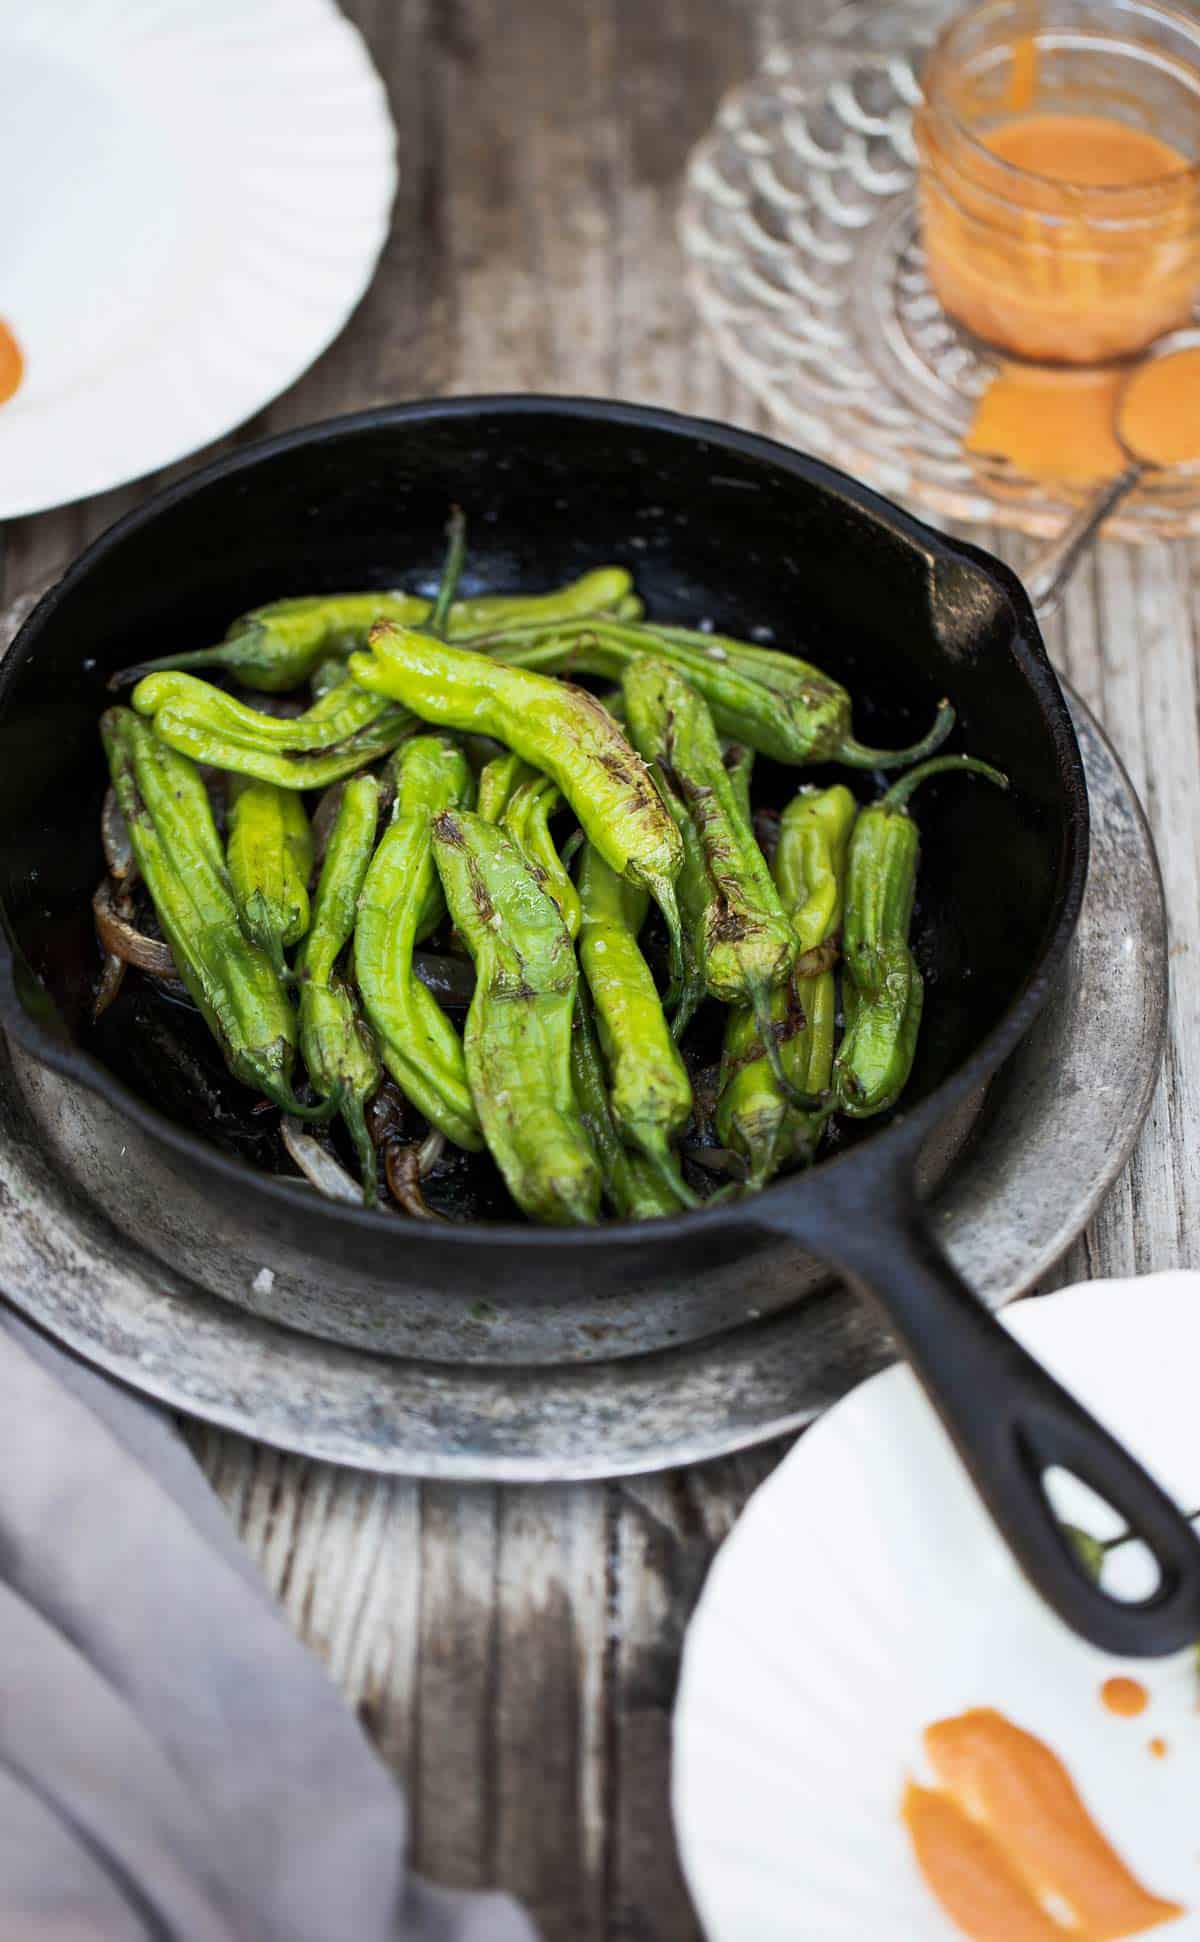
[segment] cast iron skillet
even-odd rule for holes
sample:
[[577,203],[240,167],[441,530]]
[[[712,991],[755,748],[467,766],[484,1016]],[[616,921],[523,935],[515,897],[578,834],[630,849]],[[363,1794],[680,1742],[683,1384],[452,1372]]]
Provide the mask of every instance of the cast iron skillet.
[[[322,424],[237,452],[155,498],[92,545],[24,626],[0,673],[0,803],[6,835],[0,889],[7,939],[0,962],[0,1020],[33,1056],[99,1093],[156,1138],[168,1163],[210,1193],[215,1220],[230,1197],[322,1260],[348,1261],[396,1281],[412,1267],[449,1290],[614,1285],[630,1273],[696,1274],[787,1239],[829,1261],[878,1303],[939,1411],[1014,1554],[1048,1603],[1087,1640],[1120,1654],[1162,1655],[1200,1637],[1200,1545],[1165,1494],[978,1303],[937,1247],[913,1192],[914,1161],[936,1126],[996,1071],[1035,1018],[1057,975],[1077,919],[1087,866],[1087,804],[1078,748],[1026,596],[1007,570],[972,548],[946,540],[825,466],[750,434],[630,405],[499,397],[412,405]],[[435,1229],[328,1205],[228,1158],[133,1094],[79,1042],[93,957],[88,902],[101,870],[96,819],[104,778],[96,731],[108,671],[155,654],[206,644],[242,609],[285,592],[360,584],[431,584],[450,502],[469,510],[474,576],[491,587],[557,583],[602,560],[628,560],[654,613],[750,634],[763,628],[848,680],[859,697],[858,734],[878,744],[911,740],[944,692],[958,705],[962,745],[1010,773],[1009,796],[955,777],[932,785],[916,805],[925,840],[917,945],[931,987],[920,1055],[904,1111],[851,1150],[742,1204],[658,1222],[565,1233],[503,1223]],[[1108,1499],[1157,1554],[1161,1579],[1140,1604],[1116,1603],[1089,1580],[1049,1508],[1042,1474],[1060,1464]],[[776,778],[781,801],[795,774]]]

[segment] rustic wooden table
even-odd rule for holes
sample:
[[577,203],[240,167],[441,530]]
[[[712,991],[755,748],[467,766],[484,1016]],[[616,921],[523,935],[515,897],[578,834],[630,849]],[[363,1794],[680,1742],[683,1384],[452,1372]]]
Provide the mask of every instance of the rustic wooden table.
[[[193,1443],[296,1628],[322,1657],[409,1790],[417,1864],[456,1885],[499,1882],[527,1900],[550,1942],[691,1942],[699,1935],[675,1862],[668,1806],[669,1722],[681,1637],[714,1549],[781,1448],[674,1475],[586,1488],[465,1488],[386,1481],[310,1463],[197,1426]],[[828,11],[823,0],[350,0],[390,90],[400,145],[400,185],[390,242],[374,286],[343,336],[308,376],[233,442],[350,409],[431,393],[530,389],[628,396],[757,426],[761,413],[724,375],[688,308],[673,227],[681,167],[725,88]],[[1200,1263],[1200,931],[1200,544],[1100,548],[1079,575],[1049,638],[1052,653],[1107,725],[1150,812],[1172,915],[1172,1031],[1163,1078],[1132,1166],[1054,1278],[1056,1282]],[[162,481],[158,479],[11,526],[3,538],[6,598],[55,569]],[[1020,567],[1022,543],[976,533]]]

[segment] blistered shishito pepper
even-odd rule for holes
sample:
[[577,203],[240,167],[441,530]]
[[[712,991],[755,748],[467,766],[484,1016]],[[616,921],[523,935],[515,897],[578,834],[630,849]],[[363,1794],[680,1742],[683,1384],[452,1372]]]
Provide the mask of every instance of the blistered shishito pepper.
[[329,1117],[334,1106],[306,1107],[297,1099],[291,1082],[296,1050],[296,1018],[285,988],[265,952],[244,934],[206,790],[195,765],[161,742],[147,723],[127,709],[113,707],[102,717],[101,730],[114,788],[127,825],[133,851],[179,975],[221,1046],[232,1074],[293,1115],[308,1119]]
[[476,1151],[483,1143],[459,1034],[413,969],[413,946],[440,914],[441,897],[432,854],[431,822],[442,810],[467,803],[472,793],[472,776],[464,753],[445,737],[421,735],[408,742],[393,762],[396,790],[391,820],[368,870],[359,901],[355,940],[355,971],[360,994],[386,1066],[408,1098],[455,1145]]
[[237,779],[231,789],[227,831],[227,860],[231,882],[247,934],[266,951],[281,978],[289,975],[284,953],[303,938],[310,923],[308,883],[313,863],[313,837],[303,804],[297,792],[282,790],[269,783]]
[[148,675],[135,689],[130,700],[137,711],[153,720],[157,738],[197,762],[297,790],[322,787],[353,773],[394,749],[414,728],[414,719],[406,710],[389,705],[343,681],[324,693],[304,714],[290,718],[271,716],[247,706],[213,685],[183,672]]
[[[835,951],[841,920],[848,845],[857,810],[856,800],[842,784],[827,790],[801,790],[783,813],[772,869],[784,906],[791,912],[800,952],[791,983],[771,995],[771,1011],[784,1065],[797,1089],[819,1099],[831,1085],[836,1015]],[[783,1165],[814,1153],[826,1118],[823,1110],[799,1111],[783,1096],[762,1049],[754,1014],[744,1008],[731,1011],[726,1025],[721,1084],[715,1117],[719,1138],[746,1161],[748,1185],[758,1189]]]
[[777,1083],[796,1105],[806,1105],[784,1069],[770,1014],[770,993],[788,983],[799,951],[796,936],[744,810],[744,791],[727,769],[707,702],[673,665],[643,657],[627,669],[622,685],[631,732],[640,751],[661,772],[685,835],[686,862],[680,877],[680,897],[708,994],[726,1004],[748,1006],[756,1016]]
[[[110,687],[124,686],[148,673],[181,669],[219,668],[234,676],[244,686],[268,692],[281,692],[300,686],[323,660],[342,658],[366,645],[371,626],[384,619],[415,627],[429,622],[434,602],[411,593],[383,591],[284,598],[253,610],[234,621],[224,641],[204,650],[159,658],[125,670],[111,679]],[[593,570],[567,586],[542,595],[490,595],[456,601],[449,611],[448,637],[463,638],[504,626],[564,620],[599,611],[629,611],[632,581],[625,569],[610,567]]]
[[520,851],[502,831],[467,811],[446,809],[433,822],[434,853],[452,920],[476,963],[476,989],[466,1020],[464,1046],[471,1090],[489,1148],[517,1205],[534,1220],[556,1225],[587,1223],[597,1219],[601,1185],[600,1169],[579,1110],[572,1081],[572,1022],[578,977],[573,947],[557,908],[537,882]]
[[572,1042],[572,1073],[577,1104],[593,1142],[600,1163],[606,1200],[620,1218],[645,1219],[661,1217],[679,1211],[679,1196],[641,1154],[631,1154],[624,1145],[613,1114],[601,1053],[586,989],[581,987],[577,995]]
[[590,843],[584,847],[579,873],[580,924],[578,954],[591,996],[601,1046],[610,1077],[612,1114],[623,1140],[639,1151],[675,1197],[676,1204],[695,1205],[696,1197],[682,1180],[672,1146],[690,1118],[693,1104],[692,1085],[669,1030],[651,972],[637,942],[649,899],[642,889],[617,876]]
[[878,801],[860,812],[850,844],[843,929],[845,1034],[834,1065],[834,1088],[838,1109],[857,1119],[881,1113],[896,1103],[912,1071],[923,1006],[923,980],[908,943],[919,861],[920,835],[907,806],[913,791],[932,775],[955,771],[981,775],[1000,788],[1007,788],[1007,778],[991,766],[963,755],[934,759],[906,775]]
[[374,1038],[361,1015],[353,991],[336,967],[354,929],[359,897],[374,848],[380,787],[373,776],[356,776],[346,783],[326,849],[312,911],[312,922],[298,957],[300,1046],[312,1087],[323,1097],[336,1101],[358,1156],[365,1205],[377,1203],[377,1168],[375,1150],[366,1125],[365,1107],[378,1088],[383,1074]]
[[930,731],[909,749],[881,750],[864,746],[852,734],[851,699],[845,688],[820,670],[788,654],[733,639],[680,628],[627,624],[594,617],[556,626],[511,627],[473,644],[512,665],[559,674],[578,672],[619,680],[626,669],[647,656],[670,662],[706,698],[719,732],[787,765],[833,762],[857,768],[882,769],[903,767],[933,752],[952,731],[954,709],[943,700]]
[[630,746],[615,721],[593,696],[571,685],[505,665],[473,651],[452,647],[410,630],[381,625],[371,631],[371,653],[352,656],[351,676],[372,692],[388,695],[421,717],[442,726],[481,733],[501,742],[554,781],[593,844],[618,873],[644,885],[662,910],[671,944],[673,986],[682,987],[683,943],[674,885],[681,863],[681,838],[643,760]]
[[580,919],[579,894],[560,855],[549,824],[561,799],[559,789],[549,777],[535,775],[517,784],[506,806],[501,821],[506,833],[518,844],[542,886],[553,899],[573,941],[578,936]]

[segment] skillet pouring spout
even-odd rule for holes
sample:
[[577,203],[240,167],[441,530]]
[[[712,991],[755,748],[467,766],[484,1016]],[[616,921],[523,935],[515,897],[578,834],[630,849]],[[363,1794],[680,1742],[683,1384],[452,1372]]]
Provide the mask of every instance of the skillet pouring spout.
[[[969,1287],[936,1242],[913,1185],[908,1158],[892,1153],[865,1177],[834,1162],[822,1169],[823,1202],[789,1212],[785,1195],[775,1223],[843,1272],[853,1287],[878,1310],[924,1388],[1010,1551],[1045,1603],[1079,1636],[1102,1651],[1129,1657],[1161,1658],[1200,1640],[1200,1541],[1185,1516],[1139,1463],[1005,1328]],[[1155,1558],[1159,1579],[1153,1593],[1139,1601],[1120,1601],[1107,1594],[1086,1567],[1048,1500],[1045,1474],[1055,1466],[1067,1470],[1111,1505]],[[870,1194],[871,1218],[864,1219],[864,1187]]]

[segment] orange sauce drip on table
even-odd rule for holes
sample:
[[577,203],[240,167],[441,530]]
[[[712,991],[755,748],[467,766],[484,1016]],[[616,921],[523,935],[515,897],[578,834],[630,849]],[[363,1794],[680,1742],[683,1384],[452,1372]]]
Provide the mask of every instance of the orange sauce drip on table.
[[24,361],[19,344],[10,329],[0,319],[0,405],[7,401],[19,387],[24,373]]
[[1179,1904],[1156,1897],[1139,1883],[1092,1820],[1065,1767],[1049,1747],[993,1709],[977,1709],[932,1725],[924,1735],[926,1750],[941,1786],[933,1790],[909,1784],[902,1809],[922,1876],[950,1918],[972,1942],[1114,1942],[1168,1922],[1185,1912]]
[[1149,1695],[1144,1685],[1139,1681],[1128,1677],[1114,1676],[1105,1680],[1100,1689],[1100,1695],[1103,1705],[1112,1713],[1122,1717],[1136,1717],[1145,1711],[1149,1703]]
[[1160,1759],[1164,1758],[1168,1751],[1168,1743],[1164,1738],[1157,1736],[1149,1740],[1148,1749],[1153,1758]]

